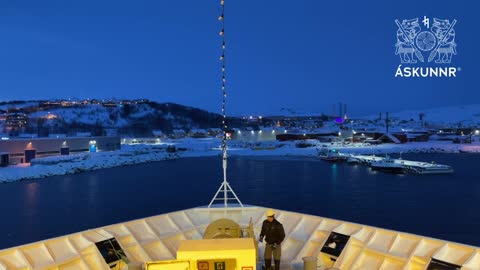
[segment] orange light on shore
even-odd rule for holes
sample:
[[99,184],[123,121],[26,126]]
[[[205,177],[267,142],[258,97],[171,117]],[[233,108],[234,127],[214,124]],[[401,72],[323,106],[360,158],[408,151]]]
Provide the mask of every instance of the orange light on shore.
[[58,116],[49,112],[48,114],[43,117],[43,118],[51,120],[51,119],[55,119],[59,117]]

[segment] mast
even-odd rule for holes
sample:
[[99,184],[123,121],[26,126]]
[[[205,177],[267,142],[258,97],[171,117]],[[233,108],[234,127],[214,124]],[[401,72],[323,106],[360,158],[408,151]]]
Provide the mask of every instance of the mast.
[[[228,127],[227,123],[226,106],[226,63],[225,59],[226,51],[225,28],[224,18],[225,4],[225,0],[220,0],[221,8],[221,15],[217,18],[221,23],[221,30],[219,34],[222,39],[222,53],[220,57],[220,60],[222,64],[221,72],[222,74],[222,84],[221,88],[222,92],[222,134],[223,132],[221,147],[222,145],[222,159],[223,177],[223,181],[220,187],[212,199],[207,208],[211,208],[212,204],[217,200],[223,200],[223,204],[224,208],[228,208],[228,201],[233,200],[237,202],[242,208],[243,205],[229,184],[227,180],[227,146],[226,142],[227,138],[227,131]],[[223,197],[219,197],[220,193],[223,193]],[[233,197],[229,197],[229,193],[232,193]]]

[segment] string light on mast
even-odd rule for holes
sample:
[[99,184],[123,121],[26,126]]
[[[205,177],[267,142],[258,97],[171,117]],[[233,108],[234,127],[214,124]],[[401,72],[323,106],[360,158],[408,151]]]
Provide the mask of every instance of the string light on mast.
[[[228,200],[236,200],[239,205],[243,208],[243,205],[234,192],[227,181],[226,171],[227,169],[227,135],[228,127],[227,123],[226,106],[226,96],[227,98],[226,89],[226,63],[225,59],[226,53],[225,26],[225,20],[224,16],[225,6],[225,0],[220,0],[221,8],[221,15],[217,18],[221,23],[221,29],[219,33],[222,40],[221,53],[220,60],[221,62],[222,84],[221,88],[222,92],[222,136],[222,141],[221,146],[222,150],[223,172],[223,182],[222,184],[208,206],[210,208],[215,200],[223,200],[225,209],[228,205]],[[229,198],[228,195],[229,192],[233,194],[234,198]],[[220,193],[224,193],[222,198],[217,198]]]
[[[222,39],[222,53],[220,57],[220,60],[222,64],[222,69],[221,67],[222,75],[222,117],[223,115],[222,124],[222,129],[223,133],[222,140],[222,145],[223,159],[225,164],[227,156],[226,151],[226,133],[228,127],[226,121],[227,120],[226,115],[226,76],[225,59],[226,45],[225,34],[225,30],[224,10],[225,4],[224,0],[220,0],[221,8],[221,15],[219,16],[219,20],[221,23],[221,30],[219,33]],[[224,167],[226,166],[224,163]]]

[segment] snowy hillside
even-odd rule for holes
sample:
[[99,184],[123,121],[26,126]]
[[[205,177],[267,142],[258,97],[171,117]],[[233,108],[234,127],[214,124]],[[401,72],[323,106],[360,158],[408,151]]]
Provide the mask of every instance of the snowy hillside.
[[117,107],[113,108],[107,108],[100,105],[93,105],[89,104],[84,106],[61,108],[57,108],[39,111],[29,114],[30,119],[36,119],[40,118],[45,119],[47,123],[54,123],[60,121],[70,124],[75,123],[89,125],[95,125],[98,123],[105,127],[118,128],[130,125],[128,119],[133,120],[149,115],[153,115],[156,113],[147,105],[143,104],[139,105],[135,113],[131,113],[128,117],[122,114],[122,109]]
[[[0,104],[4,112],[14,110],[26,114],[28,118],[27,126],[23,132],[28,133],[36,133],[40,136],[48,136],[48,134],[64,134],[87,131],[100,136],[105,133],[107,129],[115,129],[122,135],[151,136],[153,130],[161,130],[167,134],[176,129],[209,128],[220,127],[221,115],[195,108],[172,103],[145,102],[141,103],[130,102],[126,104],[120,102],[100,104],[72,104],[52,103],[42,102],[24,101],[20,102],[5,102]],[[4,130],[5,120],[0,122],[0,134]]]

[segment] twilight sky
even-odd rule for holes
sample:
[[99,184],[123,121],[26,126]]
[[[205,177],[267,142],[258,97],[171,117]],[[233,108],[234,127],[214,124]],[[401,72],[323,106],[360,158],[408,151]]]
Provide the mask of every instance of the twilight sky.
[[[480,91],[477,79],[480,73],[480,21],[476,1],[430,1],[408,0],[399,1],[239,0],[226,0],[227,77],[228,95],[227,113],[241,114],[277,112],[283,107],[312,112],[332,112],[332,103],[347,102],[350,116],[374,114],[380,111],[396,111],[444,106],[480,103]],[[220,11],[219,0],[137,0],[25,1],[1,0],[0,5],[0,100],[67,98],[146,98],[162,102],[174,102],[220,112],[221,91],[219,23],[217,19]],[[456,78],[394,78],[400,59],[395,53],[396,31],[395,19],[409,19],[423,16],[458,20],[455,28],[458,54],[448,66],[461,67]]]

